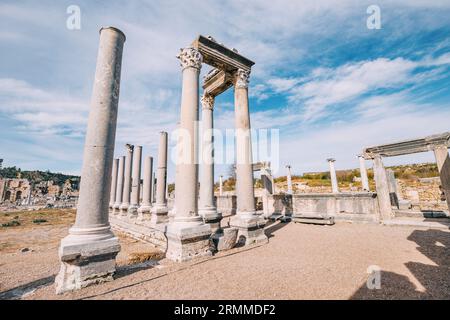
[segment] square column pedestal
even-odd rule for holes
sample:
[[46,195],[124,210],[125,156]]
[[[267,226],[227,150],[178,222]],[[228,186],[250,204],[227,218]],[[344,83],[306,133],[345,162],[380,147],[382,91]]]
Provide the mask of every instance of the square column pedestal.
[[253,214],[243,213],[239,213],[230,219],[230,226],[238,229],[237,243],[243,245],[247,245],[257,243],[267,243],[269,238],[265,235],[264,228],[266,223],[264,218]]
[[196,222],[173,222],[168,224],[166,231],[166,235],[168,240],[167,247],[166,257],[174,261],[181,262],[187,261],[197,257],[206,256],[212,256],[210,237],[211,235],[211,229],[210,225]]
[[77,290],[91,285],[113,280],[113,276],[116,270],[115,263],[115,259],[120,249],[119,241],[110,230],[107,234],[99,235],[82,235],[70,234],[62,240],[59,250],[59,255],[61,262],[61,266],[60,271],[55,280],[56,286],[56,293],[59,294],[68,291]]

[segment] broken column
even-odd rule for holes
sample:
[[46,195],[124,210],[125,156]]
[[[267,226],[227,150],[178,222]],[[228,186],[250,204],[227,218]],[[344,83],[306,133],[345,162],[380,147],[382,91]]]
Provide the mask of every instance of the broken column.
[[128,208],[128,213],[132,219],[133,218],[137,217],[137,212],[139,205],[141,173],[142,150],[142,146],[136,146],[134,149],[133,158],[132,171],[131,194],[130,201],[130,205]]
[[203,219],[198,214],[197,198],[198,184],[198,164],[196,160],[198,144],[196,130],[196,125],[199,119],[199,74],[202,62],[202,56],[198,50],[192,47],[182,48],[179,57],[182,69],[181,115],[179,126],[177,149],[178,157],[176,162],[175,202],[174,219],[168,224],[166,235],[168,239],[166,257],[176,261],[186,261],[198,256],[211,255],[209,240],[211,233],[210,225],[203,223]]
[[223,177],[221,174],[219,177],[219,196],[223,196]]
[[363,155],[358,155],[359,162],[360,166],[360,174],[361,178],[362,188],[364,191],[370,191],[368,178],[367,171],[365,163],[365,159]]
[[217,209],[214,203],[214,149],[213,126],[213,118],[214,96],[205,93],[202,97],[201,101],[202,107],[202,124],[203,128],[202,145],[202,160],[200,188],[199,209],[199,215],[203,218],[204,222],[210,225],[213,233],[217,231],[220,228],[221,214],[217,212]]
[[118,169],[119,159],[115,159],[113,160],[112,175],[112,181],[111,185],[110,198],[109,207],[112,208],[115,202],[117,187],[117,183]]
[[152,172],[153,162],[153,158],[149,156],[145,158],[144,165],[143,186],[142,201],[141,205],[138,210],[139,220],[146,220],[146,218],[150,218],[150,214],[152,206],[151,199],[152,201],[152,186],[153,176]]
[[332,188],[332,192],[335,193],[339,193],[339,191],[337,179],[336,172],[335,168],[334,163],[336,160],[332,158],[327,159],[327,160],[329,164],[330,174]]
[[59,250],[59,256],[61,260],[61,268],[55,280],[57,294],[74,290],[90,285],[112,280],[115,272],[115,258],[120,249],[118,238],[112,233],[109,223],[108,211],[117,118],[122,54],[125,35],[118,29],[110,27],[100,29],[100,40],[94,84],[85,142],[79,199],[75,223],[69,230],[69,235],[62,240]]
[[118,165],[118,171],[117,184],[115,202],[113,206],[113,213],[117,215],[120,211],[120,206],[122,203],[123,190],[124,172],[125,158],[126,157],[122,156],[117,160],[119,160]]
[[450,160],[448,152],[448,146],[443,144],[432,147],[434,152],[439,173],[441,182],[441,185],[446,198],[447,204],[450,211]]
[[287,194],[291,194],[290,195],[293,193],[292,184],[291,170],[291,166],[289,165],[286,166],[287,170]]
[[380,220],[387,220],[392,218],[393,214],[392,210],[391,205],[387,175],[386,171],[382,162],[382,159],[380,155],[375,155],[373,159],[374,160],[374,164],[373,168],[374,172],[374,176],[378,201],[380,212]]
[[120,208],[121,215],[127,215],[129,205],[130,205],[131,182],[132,178],[132,170],[133,152],[134,146],[129,144],[125,145],[127,152],[125,159],[125,160],[124,183],[122,201],[122,205],[121,203]]
[[263,228],[265,224],[265,219],[256,215],[253,174],[253,164],[250,125],[250,119],[248,99],[248,89],[250,70],[245,70],[239,69],[235,74],[234,92],[235,98],[235,118],[236,140],[236,184],[237,206],[237,214],[230,219],[230,226],[238,228],[238,236],[239,242],[246,245],[257,242],[267,242],[268,240]]
[[386,173],[388,181],[389,193],[390,197],[391,205],[396,207],[399,208],[399,200],[397,192],[397,182],[396,180],[394,171],[390,169],[386,169]]
[[167,222],[168,218],[168,211],[166,195],[167,173],[167,160],[168,140],[168,136],[167,132],[161,132],[160,137],[158,153],[158,162],[156,188],[156,201],[152,209],[151,223],[155,224]]

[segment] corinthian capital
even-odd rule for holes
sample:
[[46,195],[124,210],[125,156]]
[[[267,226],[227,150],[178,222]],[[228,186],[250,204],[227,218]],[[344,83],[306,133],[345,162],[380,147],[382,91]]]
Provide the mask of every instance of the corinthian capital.
[[204,93],[201,98],[202,109],[206,109],[213,110],[214,104],[214,96],[210,94],[206,93]]
[[180,64],[183,70],[184,69],[190,67],[195,68],[200,70],[201,68],[203,58],[200,52],[196,49],[192,47],[181,48],[178,56],[176,57],[180,59]]
[[238,69],[235,74],[235,87],[240,88],[248,88],[250,74],[250,70],[248,70]]

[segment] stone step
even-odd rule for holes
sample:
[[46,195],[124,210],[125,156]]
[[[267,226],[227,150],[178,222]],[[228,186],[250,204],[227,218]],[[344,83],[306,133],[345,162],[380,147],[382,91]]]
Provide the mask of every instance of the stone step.
[[333,225],[335,224],[334,219],[334,217],[327,217],[316,215],[317,216],[309,215],[300,215],[296,214],[292,216],[292,221],[296,223],[318,224],[327,225]]
[[394,210],[395,217],[407,217],[428,218],[449,218],[449,216],[446,212],[442,211],[422,210],[424,211],[403,210]]
[[411,218],[405,217],[403,218],[394,218],[390,220],[383,221],[382,224],[386,226],[397,226],[418,227],[436,229],[442,229],[446,230],[450,229],[450,218]]

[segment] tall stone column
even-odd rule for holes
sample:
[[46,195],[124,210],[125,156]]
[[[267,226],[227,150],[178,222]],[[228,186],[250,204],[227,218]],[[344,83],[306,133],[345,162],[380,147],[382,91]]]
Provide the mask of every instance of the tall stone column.
[[202,165],[201,170],[200,193],[199,204],[199,215],[203,218],[204,222],[209,224],[213,233],[217,231],[220,228],[221,214],[217,212],[217,209],[214,203],[214,148],[213,125],[214,96],[205,93],[201,98],[202,110],[202,124],[203,128],[202,145],[202,156],[201,161]]
[[362,185],[362,189],[365,191],[370,191],[368,178],[367,171],[365,163],[365,159],[364,156],[360,155],[358,155],[359,162],[360,166],[360,172]]
[[152,181],[151,181],[152,183],[152,187],[151,185],[152,190],[151,197],[151,203],[153,204],[155,202],[156,194],[156,172],[153,172]]
[[235,75],[234,93],[235,103],[235,118],[236,140],[236,184],[237,206],[237,214],[230,219],[230,226],[238,228],[238,237],[242,243],[246,245],[257,242],[267,242],[268,239],[264,232],[265,220],[256,215],[254,192],[253,169],[252,148],[251,143],[250,120],[248,97],[248,88],[250,71],[239,69]]
[[123,190],[124,174],[125,157],[121,156],[118,160],[119,160],[118,165],[118,171],[117,184],[115,202],[113,206],[113,213],[116,214],[120,213],[120,206],[122,203]]
[[376,155],[373,160],[374,160],[374,176],[379,207],[380,213],[380,220],[390,220],[393,216],[389,192],[389,188],[386,170],[385,169],[380,155]]
[[155,204],[152,209],[151,223],[155,224],[167,222],[168,218],[168,211],[166,195],[167,173],[167,163],[168,141],[168,136],[167,132],[161,132],[160,137],[158,153],[158,160],[156,194],[156,200]]
[[438,145],[433,148],[439,173],[440,175],[441,185],[446,198],[447,204],[450,211],[450,160],[448,152],[448,148],[447,145]]
[[115,258],[120,249],[118,238],[112,233],[109,223],[108,211],[117,118],[122,56],[125,36],[120,30],[110,27],[100,29],[100,40],[94,84],[85,142],[79,199],[78,204],[75,223],[69,230],[69,235],[62,240],[59,250],[59,255],[61,262],[61,268],[55,280],[57,294],[74,290],[93,284],[112,280],[115,272]]
[[293,194],[292,184],[291,167],[292,166],[288,165],[286,166],[287,170],[287,194],[293,195],[291,194]]
[[190,260],[196,256],[211,255],[209,244],[209,238],[212,230],[208,224],[204,224],[202,219],[198,214],[197,198],[198,184],[198,165],[196,157],[198,144],[196,131],[199,118],[199,73],[201,68],[202,56],[198,50],[192,47],[182,48],[179,57],[182,69],[182,80],[181,113],[177,149],[175,189],[175,216],[168,226],[166,234],[168,239],[168,245],[166,255],[169,259],[180,261]]
[[133,156],[134,146],[129,144],[125,145],[127,152],[125,159],[125,160],[124,183],[122,201],[122,205],[121,203],[120,208],[121,215],[127,215],[128,209],[130,205],[131,186],[132,174],[132,168]]
[[115,159],[113,160],[112,175],[112,181],[111,185],[110,198],[109,207],[112,208],[115,202],[117,187],[117,183],[118,169],[119,159]]
[[327,159],[327,160],[329,164],[331,181],[332,187],[332,192],[335,193],[339,193],[339,191],[337,179],[335,167],[334,165],[335,159],[331,158]]
[[391,206],[395,206],[395,207],[399,208],[399,202],[397,186],[397,180],[396,180],[394,171],[390,169],[386,169],[386,174],[388,182],[389,194],[390,196]]
[[223,177],[221,174],[219,177],[219,195],[222,196],[223,196]]
[[129,216],[133,218],[137,217],[137,211],[139,207],[140,188],[141,174],[142,149],[142,146],[135,146],[133,154],[132,174],[131,191],[130,205],[128,209]]
[[144,166],[143,187],[143,192],[142,201],[141,205],[138,210],[140,220],[145,220],[151,212],[152,204],[152,190],[153,176],[152,172],[153,168],[153,158],[149,156],[145,158]]

